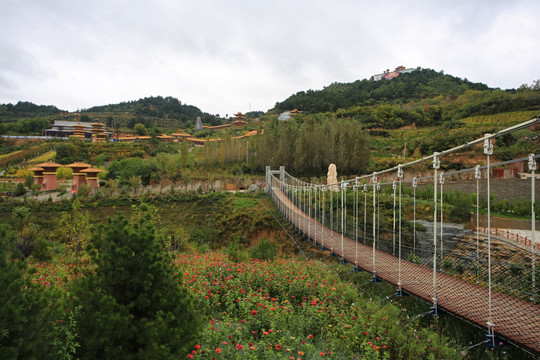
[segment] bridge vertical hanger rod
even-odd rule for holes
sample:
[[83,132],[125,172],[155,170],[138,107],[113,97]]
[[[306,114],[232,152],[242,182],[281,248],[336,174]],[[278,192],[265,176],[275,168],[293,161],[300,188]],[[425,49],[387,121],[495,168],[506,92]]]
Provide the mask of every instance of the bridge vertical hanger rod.
[[535,272],[535,255],[536,237],[535,220],[536,222],[535,213],[535,177],[536,163],[535,159],[534,154],[530,154],[528,161],[528,167],[531,172],[531,230],[532,234],[531,245],[531,259],[532,273],[531,296],[531,300],[534,304],[536,302],[535,297],[536,293]]
[[440,190],[441,191],[440,198],[441,209],[440,212],[440,262],[439,267],[440,265],[440,271],[442,271],[443,255],[443,234],[444,230],[443,219],[443,190],[444,178],[444,174],[442,171],[439,176]]
[[[319,187],[317,186],[315,186],[314,199],[315,197],[314,204],[314,211],[315,215],[314,222],[314,240],[315,246],[317,243],[317,219],[318,219],[317,215],[319,207],[319,203],[317,202],[317,196],[319,192]],[[319,198],[319,202],[320,202],[320,196]],[[319,215],[320,217],[320,213],[319,211]]]
[[402,185],[403,173],[402,164],[398,165],[398,170],[397,175],[399,183],[399,225],[398,229],[399,233],[398,238],[398,282],[397,296],[402,296],[403,294],[402,290],[401,275],[401,269],[402,247]]
[[316,233],[317,227],[316,229],[317,213],[317,187],[314,183],[312,186],[313,197],[312,204],[312,210],[314,215],[313,219],[310,220],[312,221],[313,233],[312,239],[316,244],[317,235],[316,237]]
[[325,197],[326,189],[325,187],[321,187],[323,199],[322,197],[322,213],[321,240],[321,249],[325,250],[324,249],[324,235],[325,215]]
[[416,196],[417,180],[415,176],[412,181],[413,193],[413,254],[416,255],[416,250],[415,252],[416,244]]
[[396,193],[397,185],[395,179],[392,183],[393,195],[393,226],[392,237],[393,243],[392,241],[393,246],[392,251],[392,255],[396,256],[395,255],[396,239]]
[[[377,241],[380,247],[380,211],[381,199],[381,195],[380,195],[377,198]],[[378,182],[376,188],[377,192],[380,194],[381,188],[380,183],[381,182]]]
[[306,188],[305,183],[303,183],[302,190],[302,222],[303,236],[305,237],[307,228],[306,225]]
[[355,228],[355,271],[359,271],[358,264],[358,181],[359,180],[355,179],[354,192],[353,191],[354,197],[354,208]]
[[376,282],[377,281],[376,270],[376,193],[377,181],[377,177],[374,173],[372,178],[373,188],[373,240],[372,259],[373,273],[372,282]]
[[488,229],[487,231],[488,237],[487,241],[488,249],[488,316],[487,325],[488,329],[487,340],[488,346],[496,347],[494,331],[494,324],[492,316],[492,300],[491,253],[491,232],[490,215],[491,217],[490,208],[490,157],[493,153],[493,145],[490,138],[491,134],[485,134],[486,140],[485,138],[483,146],[487,164],[486,170],[487,182],[487,209],[488,213],[487,218],[487,225]]
[[301,182],[297,181],[297,194],[298,202],[297,206],[298,216],[298,224],[297,226],[299,234],[301,231],[301,193],[302,195],[300,183]]
[[312,221],[311,215],[313,214],[311,213],[312,207],[312,185],[309,185],[308,188],[309,189],[308,192],[309,196],[308,203],[309,208],[308,209],[308,215],[309,219],[308,224],[308,239],[312,239],[311,225]]
[[480,238],[479,231],[479,202],[480,198],[479,189],[479,182],[481,178],[481,174],[480,167],[478,164],[475,168],[476,190],[477,195],[476,198],[476,282],[478,285],[479,281],[479,266],[480,268],[479,259],[479,236]]
[[344,212],[345,214],[344,207],[344,199],[346,188],[346,183],[341,183],[341,263],[344,263]]
[[433,295],[432,302],[433,300],[432,315],[438,316],[438,299],[436,278],[437,254],[437,205],[438,201],[437,188],[437,172],[440,167],[439,154],[436,151],[433,155],[433,165],[434,173],[433,177],[434,187],[434,204],[433,227]]
[[330,202],[329,206],[330,212],[330,229],[333,230],[334,230],[333,227],[333,186],[331,186],[330,188],[329,186],[330,192]]
[[336,226],[336,230],[339,230],[340,223],[339,220],[340,210],[339,203],[340,199],[341,189],[340,187],[336,186],[337,193],[336,200],[336,217],[335,222]]
[[330,196],[331,194],[330,203],[330,228],[331,230],[329,240],[330,238],[330,256],[332,256],[334,255],[333,251],[333,247],[332,232],[334,230],[333,225],[334,221],[333,216],[334,208],[333,210],[334,205],[333,200],[334,190],[334,186],[333,184],[330,188]]
[[367,184],[364,184],[363,188],[364,196],[364,226],[363,239],[364,239],[363,243],[366,244],[367,238]]

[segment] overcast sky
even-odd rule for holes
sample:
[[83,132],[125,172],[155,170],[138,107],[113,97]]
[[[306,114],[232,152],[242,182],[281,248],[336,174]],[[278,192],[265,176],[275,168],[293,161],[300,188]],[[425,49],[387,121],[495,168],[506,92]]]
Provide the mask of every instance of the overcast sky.
[[0,0],[0,103],[23,101],[55,106],[69,111],[153,96],[172,96],[212,114],[229,115],[240,111],[267,110],[297,91],[322,88],[334,82],[352,82],[399,66],[428,68],[502,89],[515,88],[540,78],[540,0],[484,0],[394,1],[334,0],[330,1],[268,0],[128,0]]

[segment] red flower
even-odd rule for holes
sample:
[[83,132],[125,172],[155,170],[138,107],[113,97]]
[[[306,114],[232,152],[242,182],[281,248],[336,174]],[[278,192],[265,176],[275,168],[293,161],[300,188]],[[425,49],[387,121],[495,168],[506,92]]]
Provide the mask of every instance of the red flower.
[[236,348],[239,350],[242,350],[243,349],[243,345],[239,344],[236,344]]
[[320,352],[321,357],[322,356],[325,356],[327,354],[323,352]]
[[276,344],[275,348],[277,349],[275,350],[279,350],[283,347],[281,345],[277,344]]
[[187,354],[187,357],[191,359],[195,358],[192,356],[194,355],[189,354]]
[[215,352],[219,354],[220,353],[223,351],[219,348],[216,348]]
[[201,348],[201,346],[197,344],[196,346],[195,344],[195,349],[198,350],[202,349]]
[[256,310],[252,310],[251,313],[252,316],[254,316],[258,313],[257,312]]

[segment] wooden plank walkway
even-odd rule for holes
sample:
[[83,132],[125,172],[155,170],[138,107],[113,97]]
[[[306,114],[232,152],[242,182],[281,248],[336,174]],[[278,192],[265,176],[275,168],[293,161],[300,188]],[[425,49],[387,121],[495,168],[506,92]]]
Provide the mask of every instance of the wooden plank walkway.
[[[508,295],[492,291],[492,317],[495,333],[510,341],[540,353],[540,306]],[[436,289],[439,307],[446,311],[487,329],[488,311],[488,289],[442,273],[436,272]],[[373,272],[373,247],[358,243],[358,255],[356,251],[356,245],[354,240],[346,237],[341,242],[341,234],[334,231],[311,219],[290,201],[286,195],[277,188],[272,188],[277,200],[281,202],[293,212],[291,222],[318,243],[323,245],[328,249],[332,248],[335,254],[342,256],[348,261],[354,264],[358,258],[357,266],[369,272]],[[433,285],[433,270],[424,266],[415,264],[383,252],[375,250],[375,268],[377,277],[397,286],[399,277],[399,269],[401,265],[401,277],[402,289],[409,293],[426,300],[431,303],[435,293]]]

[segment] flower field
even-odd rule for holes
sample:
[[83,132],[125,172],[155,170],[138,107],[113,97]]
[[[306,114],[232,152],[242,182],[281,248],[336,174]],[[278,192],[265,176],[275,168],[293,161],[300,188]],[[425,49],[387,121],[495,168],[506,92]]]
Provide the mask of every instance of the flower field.
[[[366,301],[355,285],[344,282],[323,262],[285,259],[273,261],[249,260],[237,263],[228,256],[219,252],[210,252],[203,254],[179,254],[173,264],[183,276],[183,285],[199,302],[198,308],[207,321],[199,342],[185,357],[195,359],[424,359],[441,359],[461,357],[461,349],[438,336],[434,330],[416,326],[409,318],[406,310],[388,302],[383,304]],[[44,286],[52,297],[62,302],[61,297],[69,295],[69,283],[75,279],[74,266],[58,258],[49,262],[30,262],[28,272],[32,282]],[[58,319],[59,323],[68,321],[69,310],[64,319]]]
[[186,357],[196,359],[412,359],[432,359],[461,357],[461,351],[443,344],[437,334],[430,330],[407,325],[409,321],[406,310],[389,303],[377,304],[361,299],[361,293],[351,284],[344,283],[321,262],[299,261],[280,259],[273,262],[254,260],[237,263],[221,253],[183,254],[178,256],[175,263],[184,275],[184,284],[201,302],[200,308],[209,318],[200,341]]

